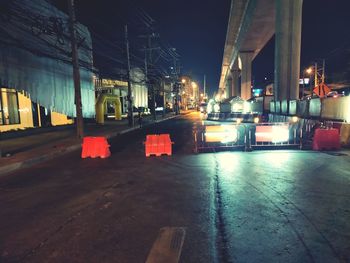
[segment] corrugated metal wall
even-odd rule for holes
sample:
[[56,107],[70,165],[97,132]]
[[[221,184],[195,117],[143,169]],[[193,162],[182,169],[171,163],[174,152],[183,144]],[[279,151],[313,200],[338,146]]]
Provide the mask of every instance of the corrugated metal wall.
[[[69,37],[68,16],[44,0],[15,0],[2,3],[2,9],[0,28],[0,85],[26,91],[32,100],[49,109],[71,116],[75,116],[74,93],[71,59],[71,51]],[[79,56],[81,67],[81,80],[83,111],[84,117],[93,118],[95,114],[95,100],[92,69],[92,47],[90,34],[86,27],[79,24],[77,28],[79,43]]]

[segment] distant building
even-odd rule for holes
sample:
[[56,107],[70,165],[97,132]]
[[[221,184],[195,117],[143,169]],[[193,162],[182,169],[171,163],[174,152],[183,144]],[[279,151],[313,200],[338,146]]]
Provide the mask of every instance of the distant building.
[[[12,130],[54,125],[71,124],[75,115],[74,90],[68,22],[68,16],[44,0],[14,0],[1,2],[0,46],[0,132]],[[91,38],[88,29],[79,23],[77,29],[78,34],[82,100],[83,106],[83,117],[88,118],[95,118],[95,102],[92,67],[92,57]]]
[[[122,108],[122,112],[125,116],[128,110],[127,94],[128,96],[128,84],[126,80],[122,80],[107,78],[95,78],[95,83],[96,97],[101,96],[99,95],[105,93],[119,96],[121,102]],[[148,108],[148,91],[145,80],[145,76],[142,70],[138,68],[133,68],[130,72],[133,103],[133,106],[137,108],[141,107],[144,108]],[[112,103],[107,102],[105,110],[105,115],[113,117],[114,109]]]
[[192,109],[196,107],[198,105],[199,101],[200,94],[199,93],[199,86],[188,76],[182,76],[181,79],[182,84],[182,88],[180,92],[181,100],[181,107],[184,109]]
[[165,109],[169,110],[173,110],[174,104],[174,98],[175,94],[172,93],[173,89],[173,83],[169,78],[163,80],[163,85],[161,93],[161,95],[163,98],[163,104]]

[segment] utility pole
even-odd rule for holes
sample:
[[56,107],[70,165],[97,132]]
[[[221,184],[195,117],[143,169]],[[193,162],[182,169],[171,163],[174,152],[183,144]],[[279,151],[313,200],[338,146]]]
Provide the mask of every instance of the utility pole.
[[323,84],[325,81],[325,59],[323,59],[323,64],[322,73],[322,77],[321,78]]
[[[151,109],[154,121],[155,119],[156,121],[156,102],[155,89],[153,83],[152,84],[150,80],[149,86],[150,84],[151,88],[151,97],[152,95],[151,104]],[[153,34],[149,35],[148,36],[148,44],[149,58],[149,62],[151,66],[153,62],[152,55],[152,40]]]
[[81,91],[80,76],[79,61],[78,54],[76,37],[75,22],[74,0],[68,0],[69,16],[69,24],[71,39],[72,58],[73,70],[73,74],[75,94],[76,116],[76,120],[77,136],[80,140],[84,135],[84,127],[82,109]]
[[157,35],[153,33],[145,35],[141,35],[138,37],[145,38],[147,42],[146,47],[141,50],[145,51],[145,62],[144,60],[145,68],[146,82],[148,86],[150,100],[150,104],[149,106],[154,120],[156,120],[155,101],[155,94],[154,83],[152,83],[153,79],[150,72],[154,72],[154,69],[152,68],[153,64],[153,61],[152,50],[157,50],[161,48],[157,47],[152,47],[152,38],[158,37],[158,35]]
[[318,67],[317,62],[315,62],[315,66],[313,67],[315,67],[314,72],[315,77],[314,75],[314,83],[316,88],[318,85]]
[[204,101],[205,101],[206,95],[206,75],[204,75],[204,81],[203,90],[204,88],[203,94],[204,92],[203,97]]
[[127,99],[128,101],[128,125],[131,127],[135,126],[134,125],[133,110],[132,93],[131,87],[130,72],[130,60],[129,49],[128,32],[128,28],[126,24],[125,27],[125,41],[126,47],[127,65],[127,73],[128,91]]
[[[179,99],[178,101],[179,93],[179,85],[180,85],[178,81],[179,76],[178,78],[179,71],[178,73],[178,67],[176,61],[176,57],[174,53],[173,55],[173,52],[170,53],[173,59],[173,69],[172,73],[174,82],[173,90],[175,94],[174,95],[175,114],[176,115],[180,114],[179,109]],[[175,50],[174,48],[171,48],[171,51],[176,51]]]

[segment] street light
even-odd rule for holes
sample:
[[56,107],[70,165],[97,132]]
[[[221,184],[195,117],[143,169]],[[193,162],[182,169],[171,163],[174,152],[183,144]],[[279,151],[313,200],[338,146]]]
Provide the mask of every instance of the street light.
[[184,85],[186,83],[186,79],[182,79],[181,81]]
[[[312,95],[311,81],[311,77],[314,73],[314,71],[317,72],[317,71],[316,67],[311,66],[306,69],[305,69],[302,71],[303,83],[302,82],[303,86],[302,97],[304,97],[305,92],[306,88],[305,90],[305,84],[309,84],[310,91],[309,89],[309,91]],[[305,72],[308,76],[309,74],[309,83],[305,83]],[[317,84],[315,80],[315,82],[315,87]]]

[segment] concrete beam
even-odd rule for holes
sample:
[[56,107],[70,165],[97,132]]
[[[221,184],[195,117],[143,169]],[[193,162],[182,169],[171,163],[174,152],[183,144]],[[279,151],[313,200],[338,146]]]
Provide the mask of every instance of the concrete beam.
[[240,51],[254,51],[253,60],[261,50],[272,37],[275,32],[275,0],[259,0],[256,4],[255,11],[252,17],[251,16],[251,21],[249,29],[240,48]]
[[230,65],[234,56],[235,46],[238,40],[240,30],[241,30],[242,19],[243,19],[249,0],[232,0],[231,3],[230,12],[227,30],[223,58],[221,74],[219,86],[221,89],[225,89],[225,84],[226,78],[230,68]]
[[226,80],[230,74],[230,72],[233,68],[233,64],[237,58],[239,51],[254,51],[253,59],[271,38],[274,34],[275,14],[274,0],[232,0],[227,33],[226,38],[220,82],[219,87],[224,89]]

